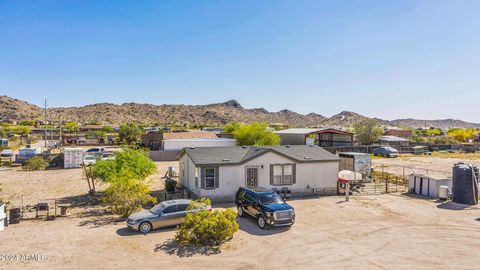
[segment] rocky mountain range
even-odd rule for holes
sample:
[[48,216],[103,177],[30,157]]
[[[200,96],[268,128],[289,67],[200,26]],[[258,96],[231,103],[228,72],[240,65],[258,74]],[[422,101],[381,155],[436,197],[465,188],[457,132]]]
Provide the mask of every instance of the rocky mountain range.
[[[188,125],[199,125],[220,126],[233,121],[243,122],[247,123],[256,121],[272,123],[282,123],[298,127],[326,127],[347,128],[368,117],[352,112],[344,111],[331,117],[326,117],[316,113],[302,114],[287,110],[283,110],[276,112],[270,112],[263,108],[246,109],[234,99],[226,102],[206,105],[158,105],[134,103],[124,103],[119,105],[111,103],[100,103],[79,107],[57,107],[48,109],[49,121],[57,122],[61,119],[65,121],[73,121],[84,124],[94,122],[105,124],[120,124],[128,122],[138,122],[147,124]],[[0,120],[44,120],[44,110],[40,107],[27,102],[6,96],[0,96]],[[429,120],[401,119],[391,121],[376,119],[383,125],[418,127],[431,126],[443,128],[459,127],[464,128],[479,128],[480,124],[471,123],[459,120]]]

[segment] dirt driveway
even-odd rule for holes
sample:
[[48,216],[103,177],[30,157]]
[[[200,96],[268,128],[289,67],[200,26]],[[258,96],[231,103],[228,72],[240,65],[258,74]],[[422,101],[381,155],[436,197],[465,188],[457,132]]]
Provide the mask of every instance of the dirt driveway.
[[[112,215],[105,215],[100,207],[84,206],[73,208],[70,216],[50,221],[36,219],[24,220],[19,224],[10,226],[0,234],[0,269],[197,269],[412,269],[452,268],[459,269],[480,269],[480,259],[478,254],[480,239],[480,207],[466,207],[452,203],[442,204],[427,200],[398,194],[368,196],[353,196],[349,203],[342,202],[343,198],[335,196],[289,201],[296,208],[297,222],[292,228],[276,228],[268,230],[260,230],[251,218],[238,219],[240,230],[221,250],[179,248],[173,240],[175,233],[174,229],[164,229],[145,235],[129,231],[123,221]],[[80,170],[65,170],[38,172],[7,171],[0,171],[0,180],[3,190],[2,195],[15,204],[19,203],[20,194],[24,194],[24,203],[35,203],[42,199],[84,195],[87,190],[86,181],[82,179]],[[163,175],[166,169],[172,163],[158,163],[159,170],[152,183],[152,190],[162,188],[158,178]]]
[[45,255],[44,261],[0,261],[0,269],[122,269],[134,267],[138,269],[253,269],[433,269],[480,269],[480,258],[477,253],[480,240],[480,207],[465,208],[451,203],[443,205],[422,199],[392,194],[372,196],[356,196],[348,203],[342,203],[341,197],[329,197],[291,201],[297,212],[297,222],[291,229],[283,228],[260,230],[251,218],[239,219],[240,229],[233,240],[220,250],[210,249],[181,249],[173,242],[174,229],[163,229],[147,235],[143,235],[127,230],[124,223],[109,215],[101,215],[93,209],[88,209],[82,214],[50,221],[24,221],[0,233],[1,241],[0,254],[36,254]]

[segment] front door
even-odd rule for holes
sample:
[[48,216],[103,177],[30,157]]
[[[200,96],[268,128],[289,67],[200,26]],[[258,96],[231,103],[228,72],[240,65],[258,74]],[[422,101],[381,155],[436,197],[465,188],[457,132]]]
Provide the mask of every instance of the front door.
[[258,183],[258,167],[247,167],[246,170],[246,186],[249,187],[256,187]]

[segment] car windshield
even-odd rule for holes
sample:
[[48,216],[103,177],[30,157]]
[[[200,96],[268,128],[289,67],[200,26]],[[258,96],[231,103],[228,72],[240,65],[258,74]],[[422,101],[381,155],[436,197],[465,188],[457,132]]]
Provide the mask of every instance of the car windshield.
[[161,203],[159,204],[158,204],[153,207],[149,210],[152,214],[159,214],[166,206],[165,204]]
[[259,195],[259,199],[261,204],[264,205],[268,205],[272,204],[283,203],[283,201],[279,195],[275,193],[270,193],[272,194],[263,194]]

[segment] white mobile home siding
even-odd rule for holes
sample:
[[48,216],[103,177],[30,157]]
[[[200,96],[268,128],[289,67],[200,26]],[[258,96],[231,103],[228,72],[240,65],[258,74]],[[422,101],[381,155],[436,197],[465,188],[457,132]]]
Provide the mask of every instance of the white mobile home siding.
[[[246,167],[258,167],[258,186],[281,189],[283,187],[287,187],[295,194],[313,194],[313,189],[317,189],[320,193],[329,194],[335,194],[337,185],[338,173],[338,161],[319,162],[299,163],[271,152],[258,157],[243,164],[228,166],[219,166],[219,188],[207,190],[195,188],[194,180],[195,170],[195,166],[189,157],[185,154],[180,160],[180,167],[182,172],[183,163],[190,168],[185,170],[185,176],[181,175],[181,179],[186,182],[186,186],[199,197],[208,197],[217,201],[232,201],[239,187],[246,186]],[[270,164],[292,164],[296,162],[296,183],[292,185],[274,186],[270,185]]]

